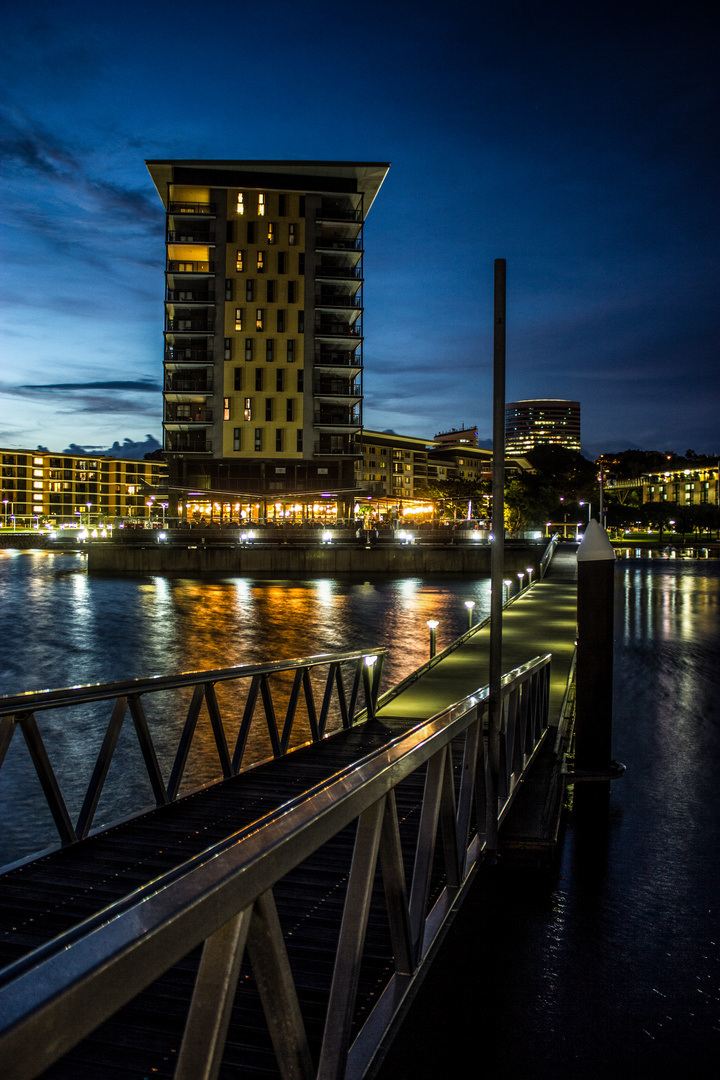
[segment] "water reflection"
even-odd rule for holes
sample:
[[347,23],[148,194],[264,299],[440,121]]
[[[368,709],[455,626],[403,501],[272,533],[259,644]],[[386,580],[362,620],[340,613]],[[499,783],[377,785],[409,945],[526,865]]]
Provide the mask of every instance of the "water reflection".
[[[389,647],[383,686],[392,685],[426,660],[429,653],[428,617],[439,619],[438,646],[442,648],[467,628],[464,599],[475,600],[476,621],[489,614],[489,584],[486,580],[434,582],[417,579],[353,582],[320,579],[309,581],[257,581],[240,578],[184,579],[155,576],[134,579],[86,575],[84,558],[69,554],[24,552],[0,558],[5,633],[0,648],[0,694],[150,675],[202,670],[358,648]],[[74,711],[71,718],[55,711],[37,716],[55,767],[68,779],[68,800],[73,818],[77,816],[110,713],[109,704]],[[53,843],[56,835],[49,814],[28,815],[27,775],[32,771],[25,746],[17,733],[0,774],[0,813],[6,825],[0,837],[0,861],[16,857],[30,846]],[[130,718],[126,719],[98,812],[97,823],[115,818],[149,802],[150,793]],[[189,710],[190,693],[146,697],[145,706],[164,777],[168,776],[179,733]],[[218,753],[205,710],[193,742],[184,791],[219,776]],[[220,686],[217,691],[231,751],[240,726],[247,692]],[[265,758],[271,752],[266,730],[259,724],[248,740],[249,761]],[[278,677],[276,706],[281,724],[292,677]],[[305,707],[298,716],[297,739],[310,737]],[[28,792],[38,786],[33,777]]]

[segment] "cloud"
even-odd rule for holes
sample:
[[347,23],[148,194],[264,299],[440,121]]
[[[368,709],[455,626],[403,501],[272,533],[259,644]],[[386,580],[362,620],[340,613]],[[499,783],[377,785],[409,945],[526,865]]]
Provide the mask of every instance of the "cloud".
[[85,446],[72,443],[61,452],[81,456],[93,455],[115,457],[127,459],[140,460],[147,454],[160,449],[161,445],[158,440],[148,433],[143,441],[135,441],[127,437],[121,443],[117,440],[107,449],[96,446]]
[[133,381],[99,381],[76,383],[30,384],[19,386],[17,390],[30,392],[51,390],[58,391],[107,390],[119,390],[123,391],[161,393],[161,384],[149,379],[140,379]]

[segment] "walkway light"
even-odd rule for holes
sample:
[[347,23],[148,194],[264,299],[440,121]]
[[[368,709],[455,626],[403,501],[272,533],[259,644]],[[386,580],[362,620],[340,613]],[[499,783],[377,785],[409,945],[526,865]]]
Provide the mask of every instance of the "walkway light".
[[505,590],[504,597],[504,603],[506,603],[509,598],[509,594],[512,583],[512,579],[503,579],[503,585]]
[[527,567],[526,570],[527,571],[529,580],[528,581],[528,588],[532,583],[532,576],[534,572],[534,568],[532,567]]
[[518,572],[517,574],[519,581],[519,591],[521,591],[523,586],[523,579],[525,575],[524,572]]
[[468,612],[468,630],[472,628],[473,610],[475,606],[475,601],[469,600],[464,602],[464,606],[465,606]]
[[427,621],[427,625],[430,631],[430,658],[432,659],[436,654],[436,633],[439,622],[431,619]]

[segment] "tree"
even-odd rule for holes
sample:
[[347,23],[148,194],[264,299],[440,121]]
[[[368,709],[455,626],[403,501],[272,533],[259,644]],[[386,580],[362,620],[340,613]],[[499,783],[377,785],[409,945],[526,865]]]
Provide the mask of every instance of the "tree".
[[558,510],[558,498],[556,493],[541,474],[524,473],[510,481],[505,490],[505,525],[509,532],[518,532],[532,526],[544,527],[547,521],[552,519]]

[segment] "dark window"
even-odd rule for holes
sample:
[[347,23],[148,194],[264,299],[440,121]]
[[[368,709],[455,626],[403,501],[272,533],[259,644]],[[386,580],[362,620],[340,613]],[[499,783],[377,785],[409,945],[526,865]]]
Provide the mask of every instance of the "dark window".
[[299,216],[304,218],[305,214],[305,196],[303,195],[299,197]]
[[255,368],[255,390],[263,390],[263,368]]
[[253,355],[253,340],[250,338],[245,338],[245,361],[252,361]]
[[282,308],[277,311],[277,333],[283,333],[285,329],[285,312]]
[[254,279],[246,279],[246,301],[254,301]]
[[272,421],[273,417],[273,398],[265,398],[265,421]]
[[296,242],[296,225],[293,223],[289,223],[288,228],[288,241],[290,246],[294,246]]
[[278,368],[276,372],[276,387],[277,391],[283,391],[284,387],[284,371],[282,368]]
[[229,362],[232,358],[232,339],[228,338],[224,338],[224,360]]
[[300,276],[304,275],[305,271],[305,256],[303,252],[298,255],[298,271]]
[[255,222],[248,222],[247,227],[247,242],[252,245],[255,241]]
[[238,391],[242,390],[242,368],[238,367],[234,367],[234,390]]
[[266,344],[266,362],[272,362],[274,359],[274,343],[273,339],[267,339]]
[[286,194],[282,193],[278,195],[278,212],[279,216],[285,216],[286,212]]
[[298,333],[304,333],[304,311],[299,309],[298,314]]
[[282,452],[283,448],[283,429],[278,428],[280,429],[276,429],[275,442],[275,448],[276,452]]
[[290,363],[295,361],[295,343],[293,339],[287,340],[287,362]]
[[238,452],[241,448],[241,428],[233,428],[233,450]]
[[288,281],[288,303],[294,303],[296,300],[296,281]]
[[226,242],[232,244],[233,240],[233,223],[230,221],[226,221]]
[[294,418],[294,399],[289,398],[286,403],[286,419],[288,422],[292,422]]
[[304,370],[300,368],[297,372],[297,388],[298,392],[302,392],[304,385]]
[[267,280],[267,300],[270,304],[275,301],[275,284],[274,280]]
[[298,452],[302,452],[303,448],[303,433],[302,429],[297,429],[297,433],[296,448]]
[[256,428],[254,432],[254,448],[256,452],[262,450],[262,428]]
[[233,299],[233,283],[232,279],[226,279],[225,284],[225,299],[229,301]]
[[285,274],[285,252],[278,252],[277,267],[278,274]]

